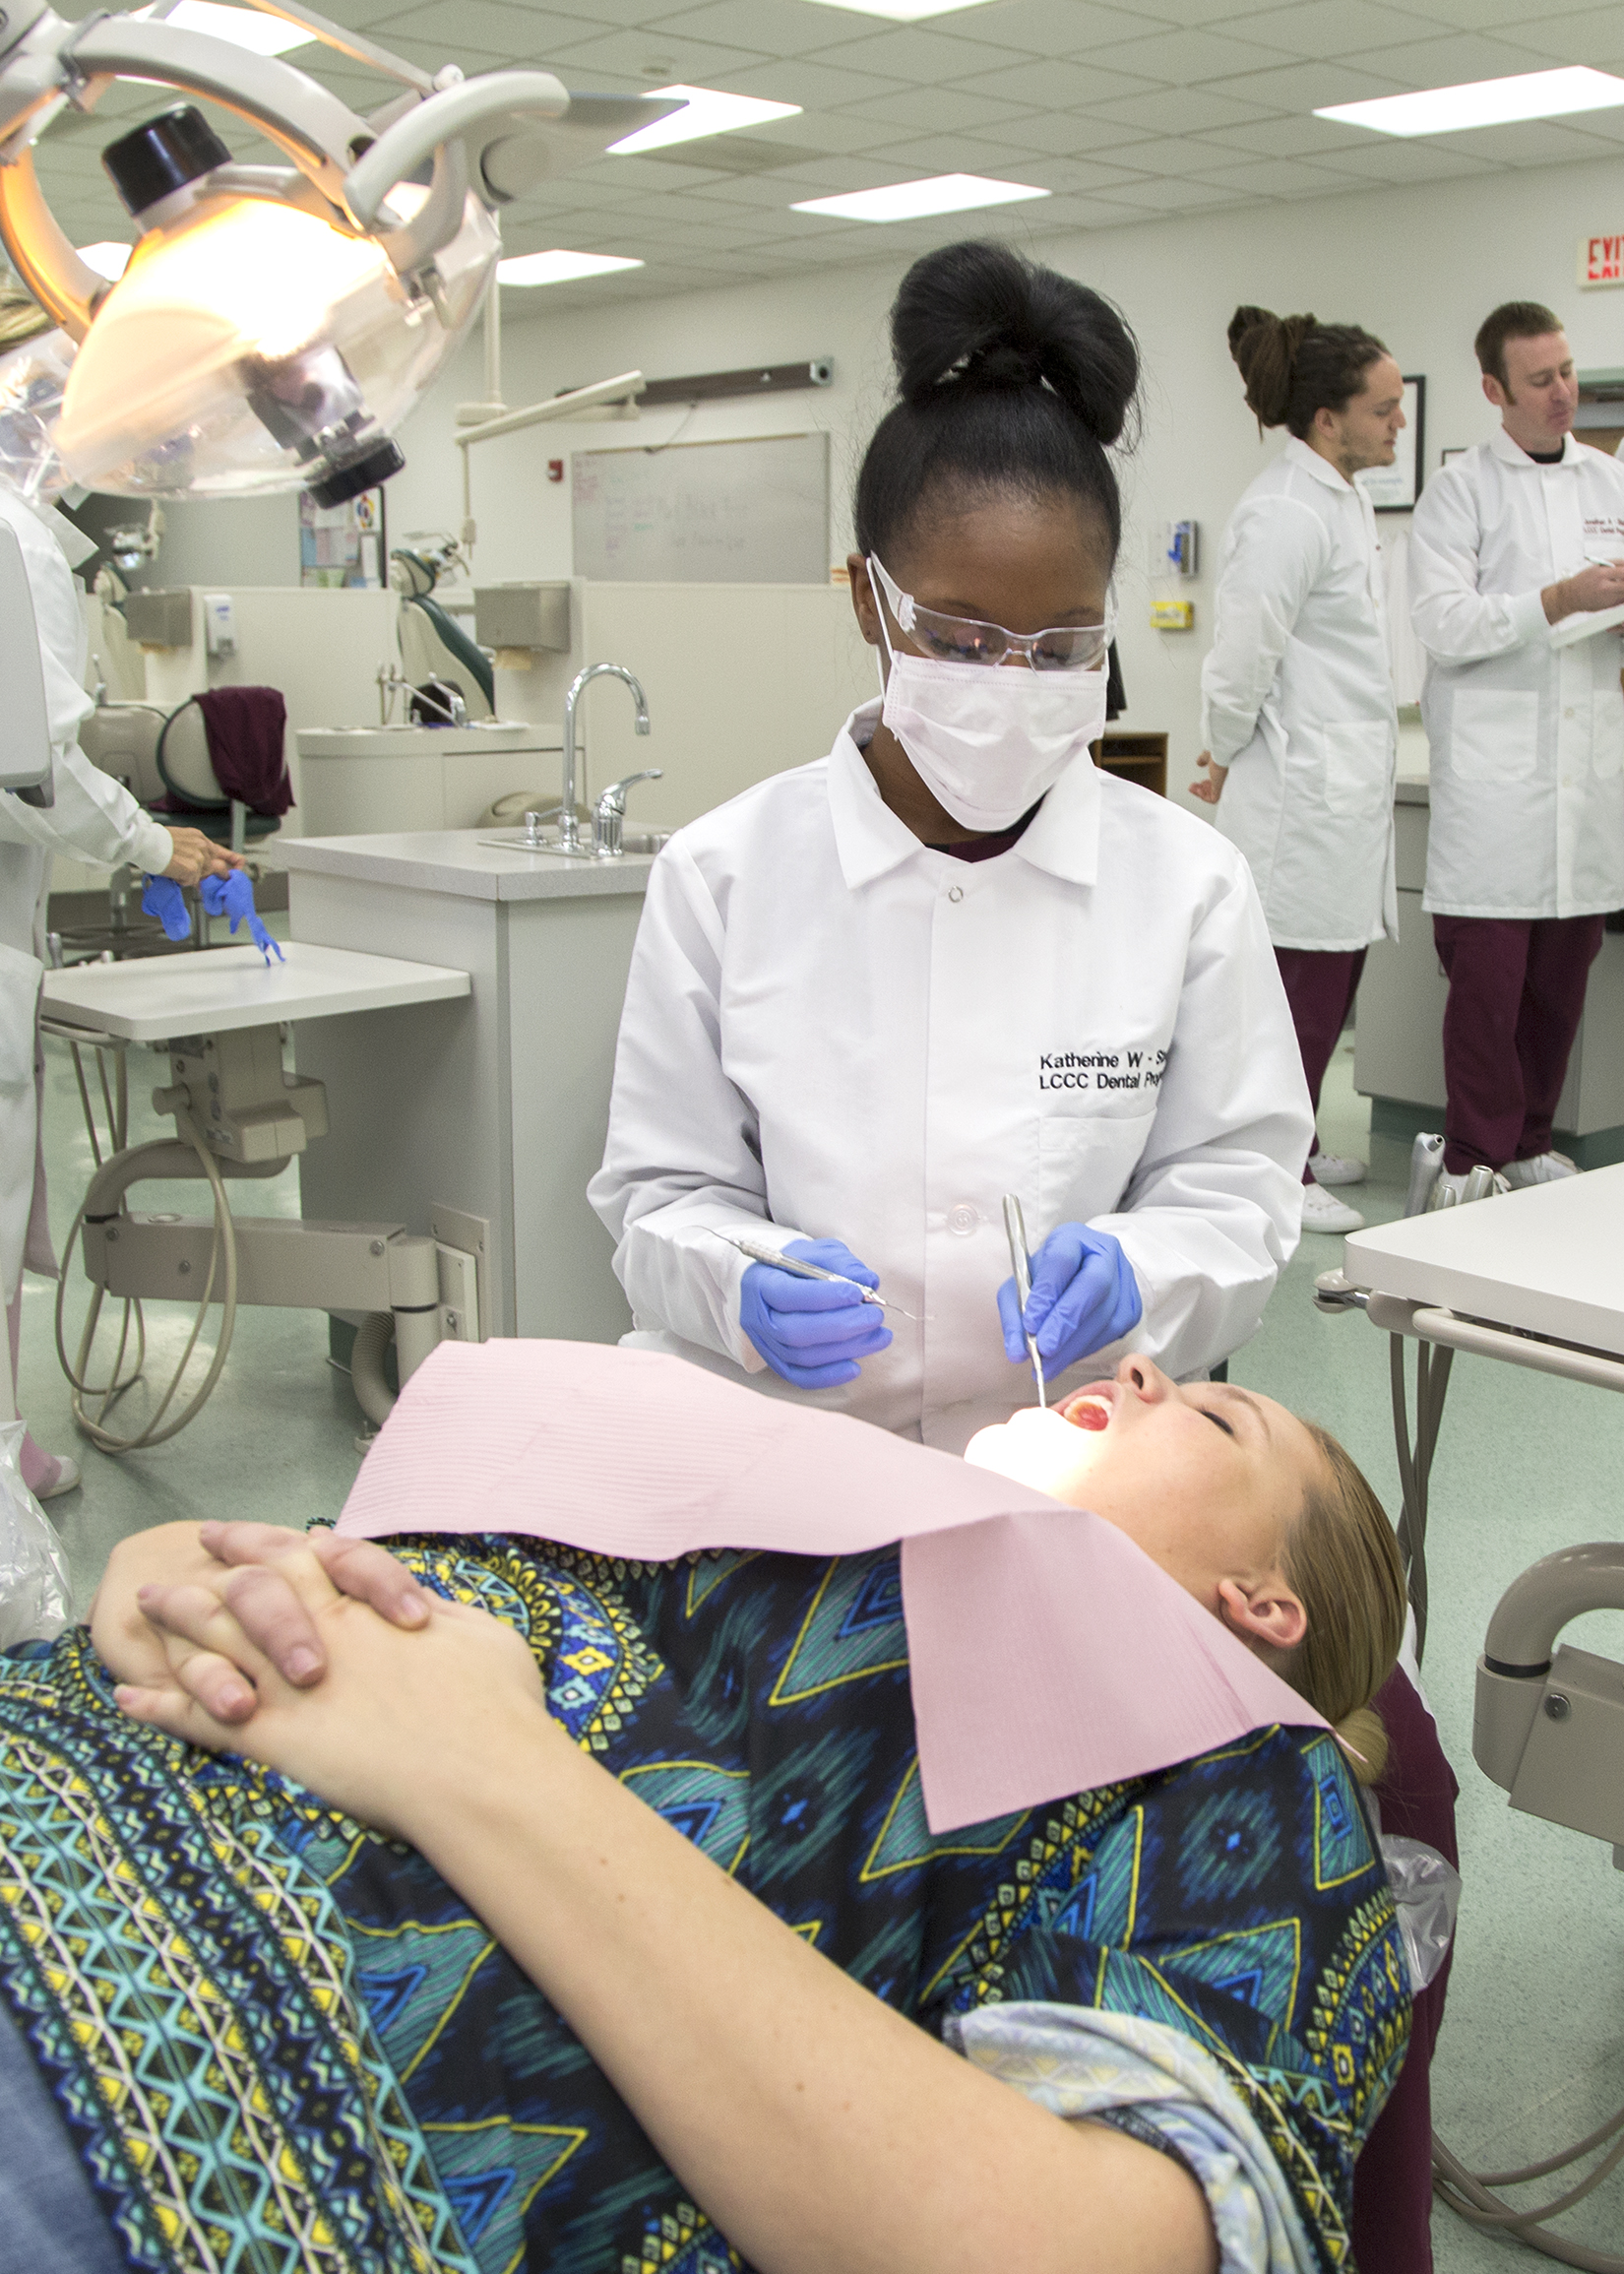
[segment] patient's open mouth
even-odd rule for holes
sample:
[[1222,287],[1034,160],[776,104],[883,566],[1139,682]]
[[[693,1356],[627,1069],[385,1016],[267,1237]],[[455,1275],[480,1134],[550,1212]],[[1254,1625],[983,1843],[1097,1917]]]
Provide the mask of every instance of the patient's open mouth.
[[1115,1394],[1114,1385],[1100,1384],[1077,1392],[1057,1409],[1063,1419],[1080,1428],[1094,1431],[1104,1430],[1111,1421]]

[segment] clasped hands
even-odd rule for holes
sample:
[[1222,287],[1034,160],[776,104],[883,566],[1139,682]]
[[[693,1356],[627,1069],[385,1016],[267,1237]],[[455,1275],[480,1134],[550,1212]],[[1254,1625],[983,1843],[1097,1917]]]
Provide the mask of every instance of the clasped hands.
[[[771,1368],[799,1389],[829,1388],[857,1378],[862,1358],[886,1349],[894,1340],[882,1313],[857,1291],[878,1288],[878,1276],[838,1240],[794,1241],[783,1250],[856,1283],[803,1279],[771,1265],[755,1263],[742,1276],[739,1318],[744,1333]],[[1130,1332],[1143,1315],[1142,1297],[1131,1265],[1115,1236],[1077,1222],[1058,1225],[1033,1256],[1031,1295],[1023,1312],[1012,1275],[998,1291],[997,1301],[1006,1354],[1011,1361],[1026,1361],[1031,1335],[1046,1371],[1059,1373]]]
[[308,1786],[329,1802],[388,1833],[422,1845],[436,1807],[473,1760],[492,1757],[499,1735],[518,1729],[530,1742],[550,1730],[538,1670],[524,1637],[482,1611],[445,1601],[422,1588],[388,1550],[373,1543],[251,1523],[171,1524],[127,1540],[116,1548],[91,1612],[92,1642],[116,1680],[116,1702],[130,1716],[205,1749],[240,1751]]

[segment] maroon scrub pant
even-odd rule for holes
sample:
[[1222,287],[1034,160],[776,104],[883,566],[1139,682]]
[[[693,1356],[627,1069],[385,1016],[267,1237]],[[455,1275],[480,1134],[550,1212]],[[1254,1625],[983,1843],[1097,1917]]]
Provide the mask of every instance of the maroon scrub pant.
[[1447,1101],[1444,1166],[1452,1174],[1534,1158],[1551,1150],[1552,1124],[1585,1002],[1589,971],[1603,942],[1603,916],[1524,921],[1441,916],[1432,917],[1436,951],[1450,982],[1443,1031]]
[[[1317,1114],[1324,1075],[1351,1009],[1366,959],[1366,951],[1333,952],[1309,951],[1278,947],[1274,950],[1289,1005],[1312,1105]],[[1314,1180],[1305,1164],[1302,1180],[1306,1185]],[[1320,1149],[1316,1130],[1313,1150]]]
[[[1430,2063],[1444,2009],[1453,1951],[1431,1984],[1415,1997],[1408,2049],[1397,2083],[1354,2168],[1352,2234],[1355,2263],[1370,2274],[1431,2274],[1433,2263],[1430,2229],[1432,2203]],[[1376,1791],[1384,1832],[1422,1841],[1459,1866],[1454,1814],[1458,1788],[1429,1713],[1403,1670],[1396,1670],[1375,1700],[1389,1734],[1390,1759]]]

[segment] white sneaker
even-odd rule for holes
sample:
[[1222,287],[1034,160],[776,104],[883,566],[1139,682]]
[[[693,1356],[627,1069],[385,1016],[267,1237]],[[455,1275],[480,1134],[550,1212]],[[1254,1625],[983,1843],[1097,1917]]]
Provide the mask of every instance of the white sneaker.
[[54,1481],[46,1486],[34,1488],[33,1497],[41,1502],[53,1499],[79,1487],[82,1481],[81,1472],[76,1462],[66,1455],[55,1456],[58,1473]]
[[1363,1181],[1367,1173],[1366,1165],[1358,1160],[1319,1152],[1309,1157],[1308,1166],[1311,1174],[1322,1187],[1353,1185]]
[[1303,1203],[1302,1226],[1304,1231],[1338,1234],[1353,1232],[1363,1228],[1365,1220],[1359,1212],[1315,1182],[1303,1186]]
[[1559,1181],[1580,1172],[1575,1163],[1552,1150],[1531,1159],[1507,1163],[1499,1172],[1509,1186],[1516,1189]]

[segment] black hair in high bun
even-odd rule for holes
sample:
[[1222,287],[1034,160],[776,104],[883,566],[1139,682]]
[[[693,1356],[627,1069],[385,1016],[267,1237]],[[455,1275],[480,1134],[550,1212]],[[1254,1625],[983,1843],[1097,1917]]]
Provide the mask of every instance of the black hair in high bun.
[[857,547],[885,558],[939,484],[977,490],[1013,489],[1033,496],[1068,493],[1098,512],[1107,526],[1113,558],[1122,533],[1120,496],[1107,449],[1123,437],[1136,405],[1140,362],[1136,341],[1118,310],[1092,289],[996,242],[965,241],[933,251],[916,262],[905,277],[891,314],[892,345],[902,399],[883,419],[868,446],[855,487],[854,516]]

